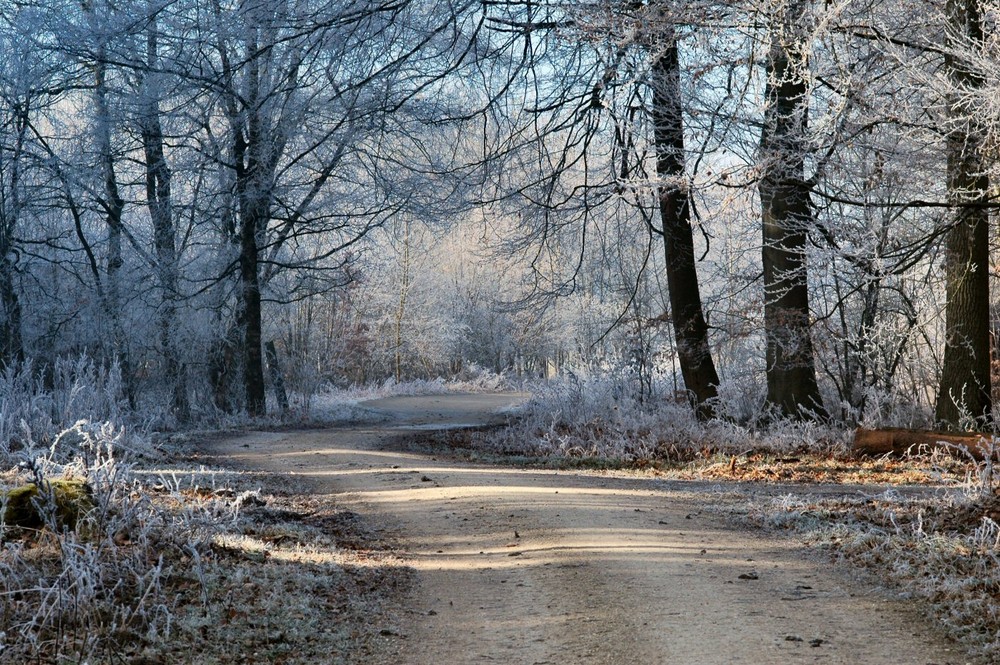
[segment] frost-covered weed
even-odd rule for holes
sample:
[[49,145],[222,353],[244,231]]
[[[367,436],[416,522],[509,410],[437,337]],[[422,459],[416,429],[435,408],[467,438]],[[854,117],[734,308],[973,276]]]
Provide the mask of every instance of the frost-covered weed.
[[[172,634],[174,609],[165,579],[183,573],[186,548],[206,543],[215,518],[208,509],[179,511],[152,500],[149,492],[132,471],[135,460],[154,453],[148,438],[122,400],[119,372],[83,360],[56,363],[49,378],[52,390],[46,390],[41,377],[29,364],[18,368],[8,367],[0,376],[0,583],[0,663],[41,662],[128,662],[128,650],[138,644],[161,642]],[[10,490],[31,485],[39,489],[30,504],[42,527],[6,523]],[[57,497],[55,486],[62,478],[85,490],[74,496]],[[72,511],[73,521],[64,520],[67,509]]]
[[804,540],[866,568],[883,584],[902,596],[922,600],[935,620],[973,652],[988,656],[997,653],[1000,645],[1000,525],[997,521],[1000,505],[994,500],[972,499],[970,494],[957,491],[935,497],[908,498],[895,492],[888,492],[877,496],[827,499],[786,496],[750,506],[748,518],[768,528],[797,531]]
[[[810,422],[774,421],[773,414],[763,415],[747,416],[744,412],[759,400],[741,395],[737,405],[720,398],[717,408],[720,417],[708,422],[699,422],[684,398],[662,388],[639,399],[628,373],[598,373],[568,372],[565,376],[537,387],[531,399],[517,410],[518,419],[509,429],[491,435],[486,445],[501,453],[534,456],[594,457],[630,461],[658,459],[684,461],[700,455],[721,452],[733,454],[765,447],[780,452],[807,447],[816,450],[838,449],[845,444],[847,436],[844,431]],[[746,416],[740,419],[728,416],[738,413]],[[766,429],[761,423],[767,420],[772,422]]]
[[[118,366],[104,367],[85,356],[73,359],[60,359],[44,371],[29,363],[8,365],[0,374],[0,460],[26,445],[42,445],[50,443],[57,434],[71,427],[76,421],[111,422],[122,424],[127,420],[134,420],[134,414],[128,413]],[[50,386],[45,385],[46,373]]]
[[41,490],[34,502],[45,524],[41,530],[18,529],[2,524],[0,595],[4,600],[0,628],[6,635],[0,661],[11,662],[111,659],[122,642],[160,639],[170,634],[171,614],[163,591],[164,557],[171,539],[179,540],[180,531],[146,499],[129,472],[128,465],[119,460],[115,446],[125,435],[111,425],[93,426],[84,420],[56,436],[47,448],[25,445],[17,456],[21,456],[20,473],[9,479],[18,483],[33,482],[42,489],[49,478],[73,478],[87,483],[90,504],[71,529],[56,519],[55,498]]

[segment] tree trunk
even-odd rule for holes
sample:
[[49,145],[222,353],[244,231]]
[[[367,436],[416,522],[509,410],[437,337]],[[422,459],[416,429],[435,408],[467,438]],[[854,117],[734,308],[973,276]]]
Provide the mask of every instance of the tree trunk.
[[119,366],[127,398],[132,407],[136,405],[136,395],[128,345],[122,319],[121,274],[124,263],[122,251],[124,200],[120,193],[117,179],[115,157],[111,141],[111,119],[107,96],[106,71],[106,57],[102,43],[98,48],[93,68],[95,76],[94,94],[96,117],[96,142],[104,183],[104,190],[101,204],[104,210],[108,236],[108,247],[105,268],[106,280],[103,306],[111,326],[112,351]]
[[164,154],[164,143],[159,104],[160,95],[155,78],[159,64],[157,23],[151,6],[147,34],[147,70],[143,75],[140,132],[144,150],[147,205],[152,223],[159,285],[161,293],[159,331],[161,352],[163,356],[166,379],[171,385],[173,409],[182,421],[188,419],[190,412],[184,368],[179,360],[173,335],[176,310],[178,279],[177,253],[175,243],[175,231],[172,218],[171,173]]
[[240,320],[242,333],[245,395],[247,412],[252,416],[263,416],[266,411],[265,388],[262,347],[262,320],[260,283],[259,279],[257,229],[261,219],[261,211],[255,206],[251,205],[243,211],[241,222],[239,267],[241,288],[241,299]]
[[[976,428],[986,428],[992,424],[991,380],[990,365],[988,209],[974,204],[987,202],[989,185],[984,156],[984,138],[971,110],[963,101],[969,90],[983,87],[983,80],[971,72],[954,51],[983,41],[983,23],[978,0],[950,0],[947,4],[948,29],[945,68],[952,86],[948,101],[949,131],[947,138],[947,185],[949,202],[955,205],[952,218],[953,226],[947,235],[945,260],[947,287],[945,351],[936,409],[936,418],[944,427],[955,428],[966,425]],[[963,423],[963,416],[972,420]]]
[[4,151],[0,150],[0,176],[6,180],[2,185],[6,191],[0,192],[0,369],[23,362],[22,313],[21,304],[16,285],[16,275],[17,259],[14,251],[15,235],[21,212],[21,170],[25,137],[29,126],[28,103],[26,99],[15,114],[12,123],[17,132],[7,157],[2,156]]
[[275,342],[269,341],[264,346],[266,359],[277,402],[282,413],[287,413],[290,407],[285,386],[284,378],[277,352]]
[[695,258],[688,184],[686,174],[684,136],[681,100],[679,60],[675,34],[670,24],[665,50],[655,55],[652,72],[653,80],[653,117],[657,172],[660,181],[657,191],[663,234],[668,291],[679,362],[688,396],[699,418],[706,419],[714,415],[712,400],[717,397],[718,376],[711,354],[708,337],[708,327],[703,313]]
[[402,273],[397,308],[394,317],[394,330],[395,334],[394,349],[395,380],[399,384],[402,380],[403,326],[406,313],[406,308],[410,285],[410,221],[407,217],[403,222],[404,226],[404,250],[402,260]]
[[260,240],[270,220],[275,160],[273,148],[267,142],[274,138],[267,133],[260,95],[260,51],[257,44],[258,30],[247,29],[246,76],[242,98],[248,105],[241,113],[235,100],[230,108],[230,119],[233,136],[233,158],[236,194],[239,207],[239,326],[242,334],[243,374],[246,407],[250,416],[260,416],[266,413],[264,361],[262,347],[261,281],[259,265]]
[[807,419],[827,416],[819,394],[810,335],[810,317],[806,257],[808,233],[813,223],[809,184],[805,180],[806,131],[808,110],[807,57],[800,37],[795,34],[806,5],[803,0],[791,0],[782,14],[776,17],[767,59],[766,112],[759,153],[760,177],[758,188],[761,201],[763,235],[762,258],[764,277],[764,321],[766,340],[767,401],[786,417]]
[[3,236],[0,240],[0,369],[19,364],[24,360],[21,330],[21,305],[14,281],[15,267],[10,250],[11,236],[7,228],[8,221],[0,218],[0,222],[5,228],[0,231]]

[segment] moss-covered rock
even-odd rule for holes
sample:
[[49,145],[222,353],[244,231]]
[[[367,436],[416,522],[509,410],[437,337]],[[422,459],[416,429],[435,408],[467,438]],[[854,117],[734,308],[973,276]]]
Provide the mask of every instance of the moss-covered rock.
[[0,505],[4,506],[2,517],[4,525],[23,528],[40,528],[47,523],[46,515],[54,514],[56,525],[61,528],[73,529],[79,520],[95,507],[92,491],[85,481],[76,479],[55,479],[44,481],[41,490],[34,482],[0,493]]

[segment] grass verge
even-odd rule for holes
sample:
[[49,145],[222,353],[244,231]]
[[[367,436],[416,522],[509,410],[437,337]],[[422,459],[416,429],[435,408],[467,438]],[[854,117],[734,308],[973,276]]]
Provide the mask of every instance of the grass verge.
[[[339,509],[328,497],[305,498],[283,486],[280,490],[268,478],[181,465],[114,467],[107,461],[74,470],[91,485],[95,506],[71,528],[53,521],[39,528],[3,527],[0,555],[0,663],[233,663],[370,663],[387,628],[371,618],[385,616],[383,605],[396,587],[408,585],[408,574],[353,514]],[[17,468],[0,477],[0,489],[24,483],[29,472]],[[46,512],[43,496],[39,509]]]

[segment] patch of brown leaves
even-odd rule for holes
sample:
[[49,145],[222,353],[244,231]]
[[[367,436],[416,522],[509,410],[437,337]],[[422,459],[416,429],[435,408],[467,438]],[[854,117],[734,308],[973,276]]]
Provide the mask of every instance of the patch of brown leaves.
[[734,456],[716,455],[692,462],[678,472],[681,477],[693,479],[714,479],[747,482],[919,485],[940,484],[944,482],[961,482],[969,469],[969,464],[961,461],[933,459],[927,457],[873,458],[855,455],[821,454],[801,450],[791,455],[777,455],[769,451],[755,451],[747,454]]

